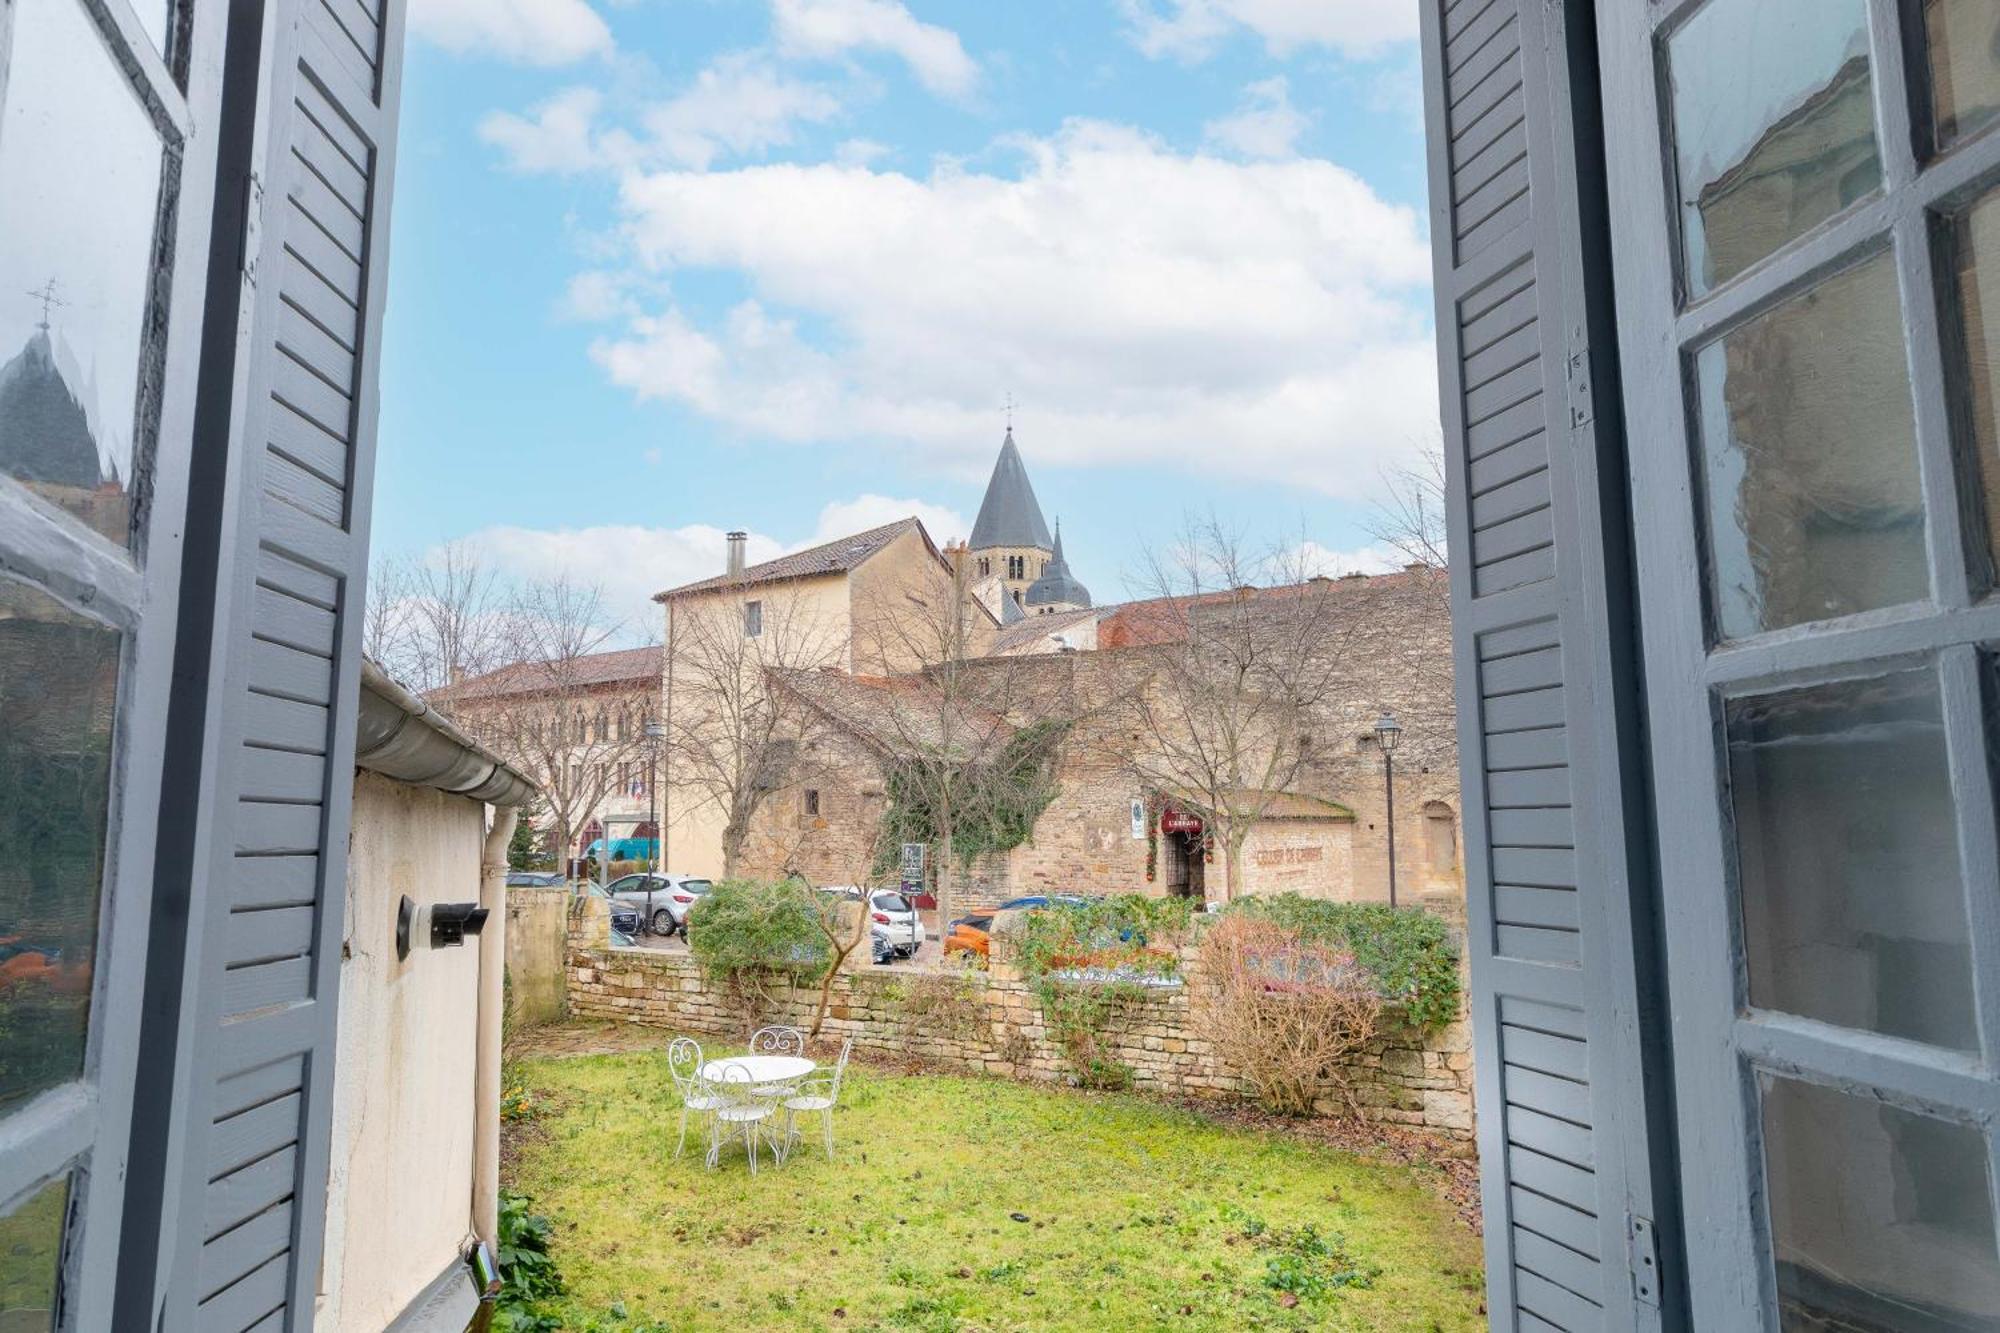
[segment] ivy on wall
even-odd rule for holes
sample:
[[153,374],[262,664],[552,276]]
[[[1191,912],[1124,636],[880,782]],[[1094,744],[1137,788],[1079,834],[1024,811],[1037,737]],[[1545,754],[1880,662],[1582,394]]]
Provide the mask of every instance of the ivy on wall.
[[1028,914],[1018,944],[1018,962],[1024,979],[1036,993],[1047,1029],[1080,1085],[1117,1090],[1131,1086],[1133,1070],[1107,1053],[1102,1034],[1123,1010],[1153,993],[1160,982],[1180,978],[1179,944],[1191,928],[1192,904],[1187,900],[1133,894],[1071,903],[1053,903]]
[[953,793],[953,848],[963,868],[986,853],[1004,853],[1031,840],[1036,822],[1060,790],[1055,778],[1057,754],[1069,723],[1053,720],[1035,723],[1018,731],[989,765],[963,764],[954,772],[940,773],[938,761],[912,760],[891,761],[886,773],[886,797],[876,875],[893,871],[902,843],[918,843],[934,846],[941,840],[936,796],[945,787]]

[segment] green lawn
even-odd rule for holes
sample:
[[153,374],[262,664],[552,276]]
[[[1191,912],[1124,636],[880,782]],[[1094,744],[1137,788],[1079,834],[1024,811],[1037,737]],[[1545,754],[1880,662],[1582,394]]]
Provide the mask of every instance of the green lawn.
[[738,1148],[710,1173],[694,1143],[679,1162],[672,1158],[677,1103],[662,1053],[527,1059],[517,1069],[540,1105],[532,1120],[511,1125],[508,1182],[555,1221],[554,1254],[569,1285],[569,1326],[620,1308],[599,1325],[732,1330],[1372,1329],[1465,1331],[1483,1327],[1479,1244],[1419,1171],[1272,1135],[1231,1129],[1136,1096],[1088,1094],[987,1078],[897,1074],[850,1067],[836,1128],[841,1160],[829,1166],[816,1146],[752,1180]]

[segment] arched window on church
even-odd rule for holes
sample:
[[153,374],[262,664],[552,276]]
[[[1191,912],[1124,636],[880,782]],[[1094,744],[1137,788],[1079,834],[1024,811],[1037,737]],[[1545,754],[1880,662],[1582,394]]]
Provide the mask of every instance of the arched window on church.
[[1430,875],[1436,879],[1456,875],[1458,868],[1457,831],[1455,814],[1450,806],[1441,801],[1429,801],[1423,807],[1426,862]]

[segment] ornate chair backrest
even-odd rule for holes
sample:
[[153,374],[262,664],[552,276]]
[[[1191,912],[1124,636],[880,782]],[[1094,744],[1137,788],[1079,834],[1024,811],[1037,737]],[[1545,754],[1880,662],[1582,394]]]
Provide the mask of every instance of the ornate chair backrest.
[[786,1026],[768,1026],[755,1031],[750,1042],[751,1054],[772,1054],[803,1055],[806,1047],[805,1034],[799,1029]]
[[685,1099],[695,1091],[696,1074],[703,1063],[702,1049],[694,1039],[680,1036],[671,1042],[668,1049],[668,1059],[670,1074],[677,1088]]
[[749,1069],[740,1063],[718,1062],[719,1067],[713,1077],[704,1072],[705,1066],[697,1069],[692,1083],[697,1094],[731,1105],[743,1104],[753,1100],[751,1090],[755,1081]]
[[843,1043],[834,1071],[830,1095],[837,1102],[854,1039],[850,1035]]

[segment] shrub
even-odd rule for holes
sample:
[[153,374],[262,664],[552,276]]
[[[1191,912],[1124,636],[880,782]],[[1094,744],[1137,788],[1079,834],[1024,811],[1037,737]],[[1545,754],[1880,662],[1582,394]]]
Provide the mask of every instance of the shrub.
[[1384,904],[1342,903],[1287,894],[1239,899],[1228,907],[1226,914],[1267,921],[1297,935],[1303,941],[1350,952],[1357,964],[1374,978],[1381,997],[1401,1005],[1410,1023],[1427,1030],[1443,1026],[1458,1016],[1461,994],[1458,947],[1446,922],[1419,908],[1393,908]]
[[753,1017],[769,999],[768,983],[775,979],[789,987],[818,980],[829,964],[830,951],[811,888],[796,880],[769,882],[737,879],[718,882],[689,909],[687,924],[690,950],[709,980],[731,994]]
[[1209,1011],[1210,1036],[1218,1055],[1242,1077],[1262,1107],[1279,1115],[1310,1115],[1322,1087],[1330,1081],[1357,1112],[1348,1065],[1375,1037],[1383,1005],[1374,978],[1361,968],[1349,951],[1303,938],[1298,932],[1245,913],[1224,917],[1202,943],[1203,970],[1212,989]]
[[1018,943],[1019,966],[1038,998],[1047,1027],[1079,1083],[1092,1088],[1125,1088],[1131,1083],[1132,1070],[1103,1051],[1101,1035],[1112,1017],[1151,992],[1153,982],[1179,977],[1178,941],[1187,933],[1193,905],[1187,900],[1154,898],[1134,894],[1070,904],[1054,904],[1030,913]]
[[495,1258],[502,1284],[496,1304],[494,1328],[512,1333],[541,1333],[562,1328],[561,1319],[550,1311],[548,1303],[563,1293],[566,1286],[550,1250],[554,1227],[547,1217],[532,1210],[532,1199],[504,1190],[499,1201],[497,1250]]
[[614,880],[630,875],[647,872],[651,867],[647,861],[636,859],[632,860],[614,860],[609,863],[605,870],[607,881]]

